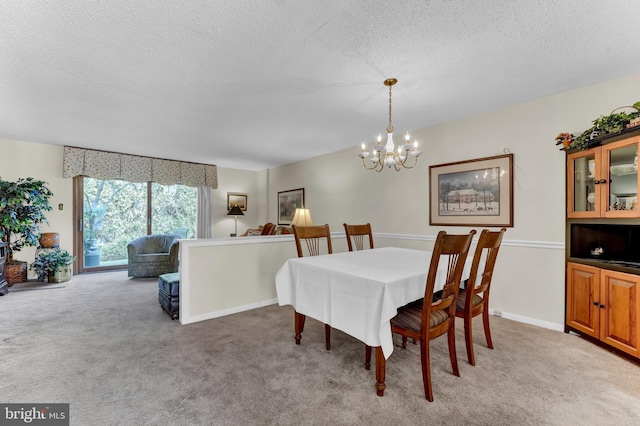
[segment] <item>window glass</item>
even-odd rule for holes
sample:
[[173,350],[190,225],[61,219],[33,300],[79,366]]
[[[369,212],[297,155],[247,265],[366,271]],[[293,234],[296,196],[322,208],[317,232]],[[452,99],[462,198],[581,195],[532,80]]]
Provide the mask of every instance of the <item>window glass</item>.
[[197,209],[197,188],[189,187],[182,185],[176,185],[166,186],[152,183],[152,196],[151,200],[152,218],[152,234],[174,234],[178,235],[182,238],[195,238],[196,211]]

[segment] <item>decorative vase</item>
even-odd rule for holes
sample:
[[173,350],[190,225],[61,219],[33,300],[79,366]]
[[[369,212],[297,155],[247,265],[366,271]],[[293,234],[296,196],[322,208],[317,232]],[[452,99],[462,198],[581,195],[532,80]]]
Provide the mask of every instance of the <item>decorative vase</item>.
[[84,267],[95,267],[100,266],[100,254],[99,247],[96,240],[89,240],[85,243],[84,254]]
[[39,239],[39,243],[41,248],[54,248],[59,247],[59,243],[60,239],[59,233],[42,233]]
[[59,283],[69,281],[71,278],[71,266],[65,266],[60,268],[60,271],[54,272],[48,274],[47,279],[49,283]]

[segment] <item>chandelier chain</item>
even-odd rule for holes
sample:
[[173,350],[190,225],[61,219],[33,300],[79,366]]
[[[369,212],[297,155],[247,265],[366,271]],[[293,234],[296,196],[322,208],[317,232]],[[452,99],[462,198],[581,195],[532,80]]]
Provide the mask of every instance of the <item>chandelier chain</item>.
[[389,121],[388,125],[387,130],[388,133],[392,133],[394,130],[392,123],[392,85],[389,85]]

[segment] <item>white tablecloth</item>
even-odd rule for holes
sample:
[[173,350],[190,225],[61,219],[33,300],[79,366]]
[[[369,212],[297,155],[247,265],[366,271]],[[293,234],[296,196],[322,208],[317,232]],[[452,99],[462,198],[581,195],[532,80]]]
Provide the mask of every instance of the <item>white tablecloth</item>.
[[[432,252],[389,247],[376,249],[290,259],[281,267],[276,276],[276,286],[279,305],[293,305],[295,310],[342,331],[373,347],[381,346],[386,359],[393,353],[393,345],[390,321],[396,314],[398,308],[423,297]],[[447,262],[440,262],[435,291],[440,290],[445,283]],[[464,277],[468,276],[472,258],[467,258]]]

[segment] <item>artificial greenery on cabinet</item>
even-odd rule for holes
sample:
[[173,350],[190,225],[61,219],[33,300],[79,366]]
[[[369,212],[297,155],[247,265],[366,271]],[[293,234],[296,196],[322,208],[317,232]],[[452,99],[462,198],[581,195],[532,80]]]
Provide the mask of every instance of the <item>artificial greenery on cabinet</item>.
[[[578,135],[567,132],[562,132],[557,135],[555,139],[556,145],[563,144],[564,148],[568,150],[583,150],[591,147],[593,141],[601,137],[611,134],[619,133],[632,124],[637,122],[640,117],[640,101],[630,106],[616,108],[612,113],[606,116],[600,116],[592,121],[592,126],[587,129]],[[632,112],[618,111],[623,109],[635,109]]]

